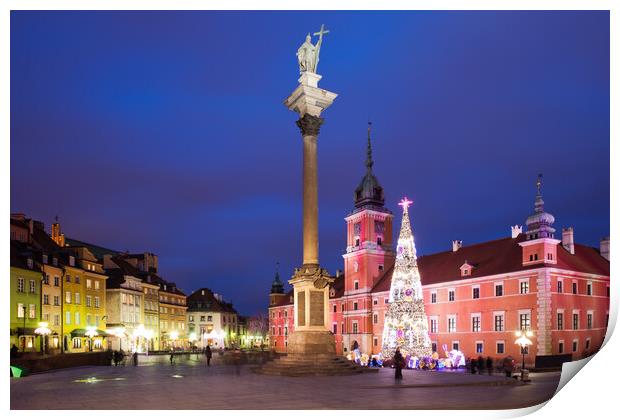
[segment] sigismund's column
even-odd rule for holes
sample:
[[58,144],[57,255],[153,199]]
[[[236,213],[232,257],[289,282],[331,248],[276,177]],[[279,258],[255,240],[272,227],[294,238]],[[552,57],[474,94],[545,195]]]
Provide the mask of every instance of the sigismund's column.
[[297,52],[301,75],[298,86],[284,102],[288,109],[297,113],[299,117],[297,124],[301,131],[303,148],[303,262],[301,267],[296,269],[289,282],[294,288],[295,331],[289,335],[287,350],[288,354],[303,354],[308,355],[335,354],[335,342],[329,328],[329,286],[335,279],[319,265],[318,218],[318,175],[317,152],[319,131],[324,119],[319,115],[332,104],[337,94],[318,88],[318,83],[322,76],[316,73],[318,58],[323,36],[327,32],[322,25],[321,31],[314,34],[319,36],[318,44],[312,45],[310,33]]

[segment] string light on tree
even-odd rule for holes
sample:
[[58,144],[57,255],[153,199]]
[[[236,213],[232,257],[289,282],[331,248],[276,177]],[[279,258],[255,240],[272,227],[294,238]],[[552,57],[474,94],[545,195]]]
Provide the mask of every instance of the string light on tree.
[[382,342],[382,358],[391,359],[395,352],[396,348],[400,348],[402,354],[420,358],[431,356],[432,351],[427,319],[425,312],[420,276],[417,264],[416,250],[408,213],[408,209],[412,202],[406,196],[399,203],[403,210],[402,224],[397,245],[397,254],[391,284],[388,308],[385,318]]

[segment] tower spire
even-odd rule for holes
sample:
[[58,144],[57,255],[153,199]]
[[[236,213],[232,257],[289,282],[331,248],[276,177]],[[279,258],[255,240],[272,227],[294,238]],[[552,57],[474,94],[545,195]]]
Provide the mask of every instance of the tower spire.
[[372,171],[372,167],[374,163],[372,159],[371,137],[371,134],[372,122],[369,121],[368,124],[367,148],[367,157],[366,164],[367,170],[369,173]]

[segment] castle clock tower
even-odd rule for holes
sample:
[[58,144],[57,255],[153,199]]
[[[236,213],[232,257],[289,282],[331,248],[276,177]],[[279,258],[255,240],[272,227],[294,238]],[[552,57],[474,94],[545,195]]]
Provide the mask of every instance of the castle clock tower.
[[384,207],[385,201],[383,189],[372,171],[373,165],[371,143],[371,122],[368,129],[366,173],[354,193],[354,209],[345,219],[347,226],[347,247],[344,256],[345,284],[343,320],[345,325],[342,331],[344,353],[354,350],[357,345],[362,353],[372,354],[373,344],[372,339],[373,323],[372,304],[370,291],[386,270],[394,266],[395,254],[392,247],[392,227],[393,215],[391,211]]

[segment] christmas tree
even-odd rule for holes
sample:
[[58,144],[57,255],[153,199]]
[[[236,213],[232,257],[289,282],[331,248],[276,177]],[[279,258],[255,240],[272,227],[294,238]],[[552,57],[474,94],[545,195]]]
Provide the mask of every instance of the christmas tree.
[[397,254],[391,284],[388,309],[385,318],[382,342],[382,359],[391,359],[394,355],[396,348],[400,348],[403,357],[407,355],[421,357],[430,356],[432,352],[423,298],[420,276],[417,264],[416,250],[408,214],[408,206],[413,203],[405,197],[399,204],[403,209],[402,223],[397,246]]

